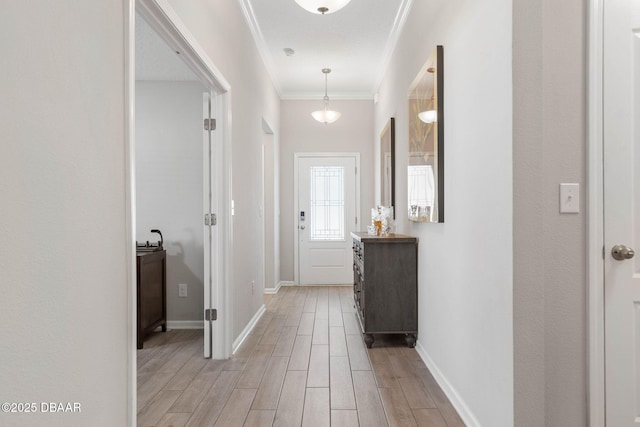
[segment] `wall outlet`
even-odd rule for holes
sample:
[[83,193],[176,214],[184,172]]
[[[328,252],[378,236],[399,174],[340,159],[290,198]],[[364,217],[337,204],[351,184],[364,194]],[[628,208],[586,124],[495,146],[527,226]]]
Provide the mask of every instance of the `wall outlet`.
[[188,292],[187,291],[187,284],[179,284],[178,287],[178,296],[181,297],[187,297]]
[[251,294],[254,295],[255,291],[255,281],[251,281]]

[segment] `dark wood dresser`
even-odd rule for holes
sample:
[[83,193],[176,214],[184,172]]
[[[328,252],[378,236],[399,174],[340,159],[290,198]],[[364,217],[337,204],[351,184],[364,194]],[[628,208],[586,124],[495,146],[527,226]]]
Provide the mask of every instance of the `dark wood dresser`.
[[166,250],[160,250],[152,252],[137,252],[137,349],[143,348],[143,342],[145,337],[158,327],[162,325],[162,332],[166,331]]
[[408,347],[414,347],[418,330],[417,281],[417,260],[418,242],[415,237],[396,234],[385,236],[372,236],[365,233],[351,233],[353,240],[354,297],[357,317],[361,327],[367,347],[371,348],[374,342],[373,334],[404,334]]

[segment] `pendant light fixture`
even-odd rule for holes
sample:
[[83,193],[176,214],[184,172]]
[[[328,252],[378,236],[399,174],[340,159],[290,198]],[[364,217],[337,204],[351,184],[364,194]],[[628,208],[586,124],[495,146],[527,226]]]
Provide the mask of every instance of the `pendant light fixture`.
[[429,110],[418,113],[418,116],[421,121],[428,124],[433,123],[437,121],[437,111],[435,110]]
[[295,0],[297,4],[306,10],[312,13],[321,14],[322,15],[335,12],[341,9],[347,5],[351,0]]
[[324,109],[322,110],[315,111],[311,113],[312,117],[319,122],[326,124],[332,123],[339,119],[341,115],[341,113],[334,111],[328,109],[329,98],[327,94],[327,76],[332,70],[328,68],[323,68],[321,72],[325,74],[325,94],[323,98],[324,105]]
[[[432,109],[430,110],[423,111],[418,114],[420,120],[427,124],[437,122],[437,109]],[[435,67],[430,67],[426,70],[432,74],[434,80],[433,93],[432,98],[431,96],[430,103],[434,106],[431,108],[436,108],[435,91],[435,71],[436,71]]]

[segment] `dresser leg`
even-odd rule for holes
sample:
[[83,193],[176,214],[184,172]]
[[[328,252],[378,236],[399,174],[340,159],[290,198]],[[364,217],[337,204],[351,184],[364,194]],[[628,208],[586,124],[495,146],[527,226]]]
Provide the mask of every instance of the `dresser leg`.
[[416,339],[416,335],[414,334],[407,334],[405,337],[405,339],[406,343],[409,348],[413,348],[415,347]]
[[367,347],[368,348],[372,348],[372,346],[374,342],[374,338],[372,334],[364,334],[364,340]]

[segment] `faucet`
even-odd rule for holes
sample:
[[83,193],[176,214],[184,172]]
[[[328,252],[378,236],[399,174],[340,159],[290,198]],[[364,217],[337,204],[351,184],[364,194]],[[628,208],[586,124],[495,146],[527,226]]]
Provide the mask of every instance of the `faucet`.
[[160,241],[158,241],[158,246],[161,251],[163,248],[163,237],[161,231],[157,229],[153,229],[149,231],[152,233],[156,233],[160,235]]

